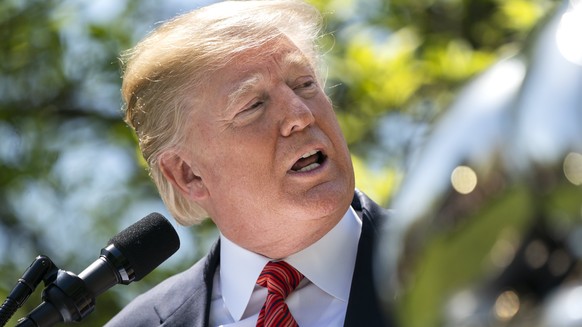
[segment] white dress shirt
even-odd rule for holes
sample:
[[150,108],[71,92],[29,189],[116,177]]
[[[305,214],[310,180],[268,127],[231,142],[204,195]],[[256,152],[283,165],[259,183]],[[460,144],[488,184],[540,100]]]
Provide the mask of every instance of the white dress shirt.
[[[293,316],[301,327],[330,326],[343,326],[345,318],[362,223],[355,211],[350,207],[338,224],[318,241],[307,248],[284,259],[304,275],[305,277],[296,289],[287,297],[286,302]],[[267,289],[255,284],[269,258],[244,249],[229,240],[221,234],[220,253],[220,264],[214,277],[210,311],[210,326],[247,327],[255,327],[259,312],[267,297]]]

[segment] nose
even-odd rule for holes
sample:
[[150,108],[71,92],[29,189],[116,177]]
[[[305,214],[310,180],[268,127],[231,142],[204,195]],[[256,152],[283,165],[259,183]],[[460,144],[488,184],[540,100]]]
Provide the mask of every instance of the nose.
[[302,130],[314,123],[315,119],[311,108],[305,103],[301,97],[296,94],[291,90],[290,94],[282,100],[282,113],[283,120],[281,126],[281,134],[286,137],[294,133]]

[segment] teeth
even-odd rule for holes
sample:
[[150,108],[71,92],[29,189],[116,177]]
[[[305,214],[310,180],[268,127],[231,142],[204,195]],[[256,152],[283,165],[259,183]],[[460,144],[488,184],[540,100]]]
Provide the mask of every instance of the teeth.
[[302,168],[303,169],[298,170],[298,172],[305,172],[313,170],[320,166],[320,164],[318,163],[314,163],[307,166]]
[[[314,150],[312,151],[311,151],[307,153],[306,153],[302,156],[300,157],[303,159],[311,156],[317,153],[319,151]],[[305,168],[307,168],[306,166]]]

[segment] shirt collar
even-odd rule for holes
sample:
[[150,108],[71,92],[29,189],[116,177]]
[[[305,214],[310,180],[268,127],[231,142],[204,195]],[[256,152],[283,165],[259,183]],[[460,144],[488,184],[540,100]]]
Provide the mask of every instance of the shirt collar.
[[[362,222],[351,206],[338,224],[318,241],[305,249],[284,259],[303,274],[309,280],[328,294],[342,301],[348,300],[357,252],[357,247],[361,231]],[[247,306],[257,280],[264,266],[271,259],[242,248],[221,234],[220,253],[220,277],[224,302],[234,320],[240,320]]]

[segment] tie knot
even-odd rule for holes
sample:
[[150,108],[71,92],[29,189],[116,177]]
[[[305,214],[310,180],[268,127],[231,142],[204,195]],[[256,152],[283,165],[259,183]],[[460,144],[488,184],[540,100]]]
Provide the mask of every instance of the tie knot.
[[269,293],[276,294],[280,296],[284,299],[296,288],[304,277],[300,272],[284,261],[271,262],[266,264],[257,281],[259,285],[267,288]]

